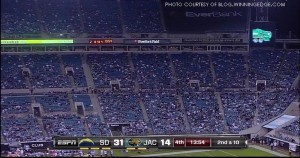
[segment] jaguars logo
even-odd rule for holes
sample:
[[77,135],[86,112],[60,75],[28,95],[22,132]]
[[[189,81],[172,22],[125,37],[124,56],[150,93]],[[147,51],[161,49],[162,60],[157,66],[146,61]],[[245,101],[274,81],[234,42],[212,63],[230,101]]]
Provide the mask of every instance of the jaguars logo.
[[128,140],[128,144],[134,147],[138,147],[141,143],[140,139],[138,138],[131,138]]

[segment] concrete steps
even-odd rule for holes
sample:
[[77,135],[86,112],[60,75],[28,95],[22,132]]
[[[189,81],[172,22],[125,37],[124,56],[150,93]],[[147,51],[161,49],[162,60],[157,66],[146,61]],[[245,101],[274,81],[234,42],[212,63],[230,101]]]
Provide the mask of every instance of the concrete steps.
[[229,133],[229,128],[226,122],[226,119],[223,106],[220,94],[220,92],[215,92],[215,95],[217,99],[217,102],[219,106],[219,111],[221,114],[222,119],[224,120],[225,132],[228,133]]
[[177,81],[177,75],[175,69],[175,67],[172,61],[172,57],[171,54],[168,54],[168,58],[170,59],[170,66],[172,74],[173,79],[172,77],[174,83],[178,82]]
[[[35,96],[31,96],[32,103],[39,103],[41,105],[40,110],[41,117],[42,116],[44,116],[45,112],[42,105],[44,103],[41,103],[37,102]],[[33,114],[32,107],[31,105],[30,108],[30,113]]]
[[[144,104],[142,100],[139,97],[139,104],[141,108],[143,113],[143,117],[146,123],[149,123],[149,118]],[[129,51],[128,55],[128,59],[130,67],[131,72],[134,76],[135,77],[135,68],[134,65],[132,58],[132,55]],[[140,87],[140,86],[136,78],[135,78],[134,79],[134,84],[135,82],[134,89],[134,93],[137,94],[139,93]],[[153,134],[153,130],[152,128],[148,126],[148,132],[149,134]]]
[[146,109],[144,104],[141,99],[139,99],[139,103],[141,107],[143,114],[144,119],[148,124],[149,120],[149,117],[148,117]]
[[86,124],[85,117],[83,116],[81,116],[81,121],[85,122],[84,123],[84,127],[87,133],[86,137],[87,136],[89,137],[92,136],[90,132],[90,130],[87,123]]
[[81,7],[80,0],[76,0],[76,3],[75,4],[77,5],[77,9],[78,15],[81,15],[79,17],[80,21],[80,25],[82,30],[85,30],[84,21],[85,20],[83,15],[82,17],[83,14],[81,12]]
[[86,77],[86,79],[88,87],[90,87],[94,89],[95,88],[95,84],[94,83],[93,78],[90,67],[89,66],[86,61],[87,61],[87,55],[83,55],[81,59],[82,61],[82,65],[85,77]]
[[38,2],[36,1],[34,1],[34,7],[36,11],[38,20],[41,21],[39,23],[41,31],[41,32],[45,34],[46,32],[46,27],[44,26],[42,21],[43,21],[41,10],[39,9]]
[[183,101],[181,94],[179,94],[177,95],[178,101],[178,102],[180,105],[180,109],[183,113],[183,118],[187,132],[191,132],[191,128],[189,123],[188,118],[186,114],[186,112]]
[[[33,88],[32,87],[32,83],[30,82],[31,74],[30,77],[25,77],[26,83],[29,89]],[[23,67],[26,67],[25,63],[22,57],[20,55],[20,57]]]
[[210,63],[210,69],[212,73],[213,81],[214,81],[213,85],[216,87],[218,86],[217,79],[214,67],[212,59],[212,56],[210,55],[208,55]]
[[[61,55],[58,55],[60,66],[61,72],[63,75],[67,75],[65,71],[65,68],[63,60]],[[75,87],[75,83],[73,77],[69,76],[67,76],[70,82],[72,87]]]
[[105,120],[103,116],[99,101],[96,94],[89,94],[91,101],[93,105],[93,107],[94,111],[93,109],[94,114],[98,114],[99,115],[102,122],[103,124],[105,121]]
[[164,14],[163,10],[165,9],[163,9],[164,7],[162,3],[159,3],[161,1],[155,1],[158,3],[160,4],[158,4],[160,9],[159,8],[160,14],[160,18],[162,26],[163,31],[165,32],[166,30],[166,26],[165,21],[164,17],[165,19]]
[[6,140],[2,134],[2,131],[1,133],[1,143],[6,143]]
[[36,118],[38,119],[38,123],[42,126],[41,130],[42,128],[43,134],[44,136],[48,136],[48,134],[45,129],[44,126],[42,118]]
[[[187,132],[191,132],[191,130],[189,122],[187,117],[186,112],[183,101],[181,94],[177,94],[177,99],[179,106],[180,104],[180,109],[183,114],[183,118],[184,122]],[[170,59],[170,66],[172,74],[174,84],[175,83],[177,82],[177,75],[175,69],[175,67],[172,61],[173,61],[172,58],[171,54],[168,54],[168,58]]]
[[33,96],[31,96],[31,99],[32,103],[36,103],[35,97]]
[[248,66],[249,61],[248,56],[245,55],[244,58],[246,65],[245,63],[245,67],[247,75],[245,79],[245,88],[249,88],[249,64]]
[[77,86],[75,84],[74,78],[72,76],[68,76],[69,79],[71,83],[72,87],[76,88]]
[[[259,112],[257,101],[256,102],[255,107],[256,105],[255,109],[256,107],[254,116],[253,120],[253,124],[254,126],[257,125],[258,112]],[[256,95],[256,100],[258,100],[258,96],[259,97],[257,92]]]
[[[141,108],[143,113],[143,117],[146,123],[147,123],[151,122],[149,120],[148,114],[147,116],[147,111],[143,102],[140,98],[139,100],[139,104]],[[148,132],[149,134],[153,134],[153,129],[152,128],[148,126]]]
[[139,92],[140,86],[136,78],[136,76],[135,71],[136,73],[134,65],[132,58],[132,53],[129,52],[128,55],[128,59],[130,67],[131,72],[134,78],[134,85],[135,83],[134,88],[134,92],[137,93]]
[[74,102],[72,95],[73,94],[68,94],[68,98],[70,103],[71,108],[71,112],[76,113],[77,113]]
[[119,13],[121,22],[122,30],[123,34],[127,33],[127,32],[126,28],[124,24],[123,13],[122,9],[121,0],[117,0],[118,5],[119,9]]

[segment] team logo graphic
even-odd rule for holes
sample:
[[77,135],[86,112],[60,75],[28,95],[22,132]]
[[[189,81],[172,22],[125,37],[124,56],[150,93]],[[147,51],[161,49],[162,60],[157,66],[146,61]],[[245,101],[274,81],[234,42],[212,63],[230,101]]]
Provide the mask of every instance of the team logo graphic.
[[130,138],[128,141],[128,143],[130,146],[137,147],[141,144],[141,140],[138,138]]
[[82,146],[80,147],[85,146],[94,146],[94,142],[89,138],[83,138],[85,139],[81,139],[79,142],[79,146]]

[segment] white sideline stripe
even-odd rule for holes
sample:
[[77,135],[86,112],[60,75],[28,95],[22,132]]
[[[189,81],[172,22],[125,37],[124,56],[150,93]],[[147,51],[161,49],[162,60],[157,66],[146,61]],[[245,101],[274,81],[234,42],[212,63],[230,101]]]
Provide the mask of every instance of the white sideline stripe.
[[238,156],[225,151],[221,150],[218,150],[229,155],[236,157],[238,157]]
[[254,145],[249,145],[249,147],[255,148],[261,150],[272,154],[278,156],[283,157],[287,157],[287,155],[282,154],[275,151],[270,150],[265,148]]
[[202,152],[211,151],[209,150],[192,150],[190,151],[186,151],[174,152],[166,153],[154,154],[144,155],[132,156],[135,157],[145,157],[160,156],[173,155],[180,154],[193,153],[198,152]]

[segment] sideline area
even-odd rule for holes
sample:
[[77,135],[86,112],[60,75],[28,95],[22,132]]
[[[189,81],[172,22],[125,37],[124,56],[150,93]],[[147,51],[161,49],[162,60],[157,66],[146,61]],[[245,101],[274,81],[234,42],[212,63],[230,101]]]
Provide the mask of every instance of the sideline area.
[[[212,157],[219,156],[230,155],[231,156],[238,157],[241,155],[234,155],[236,154],[225,150],[190,150],[191,151],[180,151],[176,152],[162,153],[154,154],[140,155],[132,156],[135,157],[148,157],[165,156],[197,156],[199,153],[199,156],[204,155],[202,154],[207,155]],[[282,154],[278,152],[267,149],[256,145],[249,145],[249,148],[254,148],[261,151],[277,156],[282,157],[286,157],[289,155]],[[219,154],[212,154],[214,151],[217,153]],[[248,155],[243,155],[246,156]],[[212,153],[210,154],[208,153]],[[193,153],[195,154],[192,154]],[[221,152],[221,155],[220,154]]]

